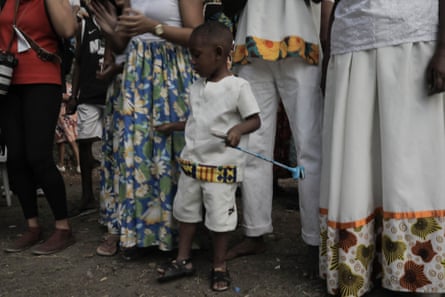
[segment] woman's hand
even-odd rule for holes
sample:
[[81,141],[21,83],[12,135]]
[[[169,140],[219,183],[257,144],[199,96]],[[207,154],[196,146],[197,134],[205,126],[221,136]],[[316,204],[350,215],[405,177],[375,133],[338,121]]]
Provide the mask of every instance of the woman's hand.
[[95,18],[103,33],[105,37],[110,44],[111,49],[117,53],[123,53],[128,43],[129,39],[118,31],[118,27],[117,20],[118,22],[117,9],[111,2],[107,1],[103,3],[99,1],[95,0],[88,6],[95,16]]
[[159,24],[146,16],[140,12],[131,8],[125,8],[121,16],[119,16],[118,25],[119,31],[123,33],[125,36],[132,37],[149,32],[152,32],[155,25]]
[[116,7],[108,1],[107,2],[91,1],[90,5],[88,6],[94,14],[96,19],[97,23],[104,32],[109,34],[113,34],[115,30],[117,23],[117,16]]
[[445,91],[445,1],[439,1],[439,29],[437,41],[437,46],[428,66],[426,75],[428,90],[429,95],[440,93]]
[[445,45],[438,44],[435,52],[431,60],[427,69],[427,79],[428,91],[429,95],[440,93],[445,91]]
[[102,31],[108,34],[114,34],[117,23],[117,12],[115,7],[108,1],[103,3],[98,1],[91,1],[90,5],[88,6],[90,10],[94,13],[95,19],[100,27]]

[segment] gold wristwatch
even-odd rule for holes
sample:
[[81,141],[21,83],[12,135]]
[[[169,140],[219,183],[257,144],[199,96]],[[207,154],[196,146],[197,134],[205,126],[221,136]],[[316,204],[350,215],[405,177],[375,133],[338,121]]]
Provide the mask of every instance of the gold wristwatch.
[[162,24],[160,24],[162,23],[158,24],[155,26],[154,27],[154,34],[158,36],[162,36],[160,35],[164,34],[164,28]]

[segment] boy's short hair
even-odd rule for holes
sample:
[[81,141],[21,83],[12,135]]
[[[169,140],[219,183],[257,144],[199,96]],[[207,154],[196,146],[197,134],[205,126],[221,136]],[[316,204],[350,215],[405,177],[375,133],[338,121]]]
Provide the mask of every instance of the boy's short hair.
[[206,39],[209,45],[217,45],[222,47],[226,54],[231,52],[233,41],[233,37],[231,32],[229,28],[223,24],[219,22],[215,21],[207,21],[202,24],[196,27],[193,31],[191,35],[190,39],[198,37]]

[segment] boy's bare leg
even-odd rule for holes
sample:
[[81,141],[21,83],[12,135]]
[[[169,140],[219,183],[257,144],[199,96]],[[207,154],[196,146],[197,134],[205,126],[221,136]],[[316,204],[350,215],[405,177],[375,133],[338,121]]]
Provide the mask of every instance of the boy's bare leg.
[[69,143],[72,149],[74,157],[75,157],[76,165],[76,170],[77,172],[77,167],[80,167],[80,160],[79,147],[76,141],[75,140],[70,142]]
[[81,176],[82,194],[81,199],[80,212],[88,209],[92,209],[96,208],[93,190],[92,177],[92,171],[95,165],[95,160],[92,154],[92,141],[88,140],[79,141],[79,150],[80,162]]
[[[213,242],[213,270],[218,271],[223,271],[221,272],[227,271],[226,260],[229,238],[230,232],[212,232]],[[213,284],[213,289],[217,291],[227,288],[228,284],[227,281],[221,281]]]
[[213,248],[214,252],[213,259],[213,268],[223,268],[225,271],[226,265],[226,255],[228,247],[229,236],[230,232],[212,232],[213,242]]
[[57,144],[58,148],[58,160],[57,164],[60,169],[63,165],[64,166],[65,148],[65,144],[62,142]]
[[[187,223],[181,222],[179,226],[179,237],[178,254],[176,259],[178,262],[183,260],[190,259],[191,255],[191,250],[193,239],[195,235],[197,227],[197,223]],[[192,263],[188,263],[186,267],[187,268],[192,268]]]
[[179,240],[178,253],[176,259],[172,261],[158,267],[157,271],[159,274],[158,281],[162,282],[167,281],[186,276],[194,275],[194,268],[192,262],[190,261],[191,255],[191,251],[192,243],[197,227],[197,223],[188,223],[180,222],[179,229]]
[[239,243],[233,247],[227,252],[226,256],[226,260],[230,260],[238,257],[263,253],[266,251],[266,247],[263,236],[260,236],[256,237],[245,237],[242,242]]

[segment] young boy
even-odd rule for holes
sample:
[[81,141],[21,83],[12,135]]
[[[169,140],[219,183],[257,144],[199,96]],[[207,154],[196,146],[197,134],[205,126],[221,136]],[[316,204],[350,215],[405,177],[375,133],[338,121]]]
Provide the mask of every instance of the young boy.
[[77,108],[78,120],[78,135],[80,162],[80,167],[82,190],[81,202],[79,208],[81,213],[86,211],[97,210],[97,205],[93,191],[92,170],[101,164],[93,155],[92,148],[94,142],[99,141],[102,137],[103,129],[103,125],[102,121],[107,89],[110,82],[97,78],[97,72],[101,72],[104,59],[105,49],[105,40],[93,16],[82,18],[79,24],[80,30],[78,30],[76,51],[73,75],[73,85],[72,96],[69,102],[69,112],[74,112]]
[[174,217],[180,222],[179,231],[179,247],[176,259],[158,268],[160,282],[194,274],[195,270],[190,259],[191,247],[197,224],[202,221],[202,206],[205,206],[205,226],[212,232],[213,248],[213,268],[211,274],[211,288],[216,291],[226,291],[230,286],[230,278],[225,259],[229,237],[229,232],[235,230],[237,223],[237,213],[235,201],[235,192],[238,184],[242,179],[245,157],[243,153],[229,146],[247,146],[247,134],[260,128],[259,108],[247,82],[232,75],[227,66],[232,44],[232,34],[223,24],[211,21],[198,26],[192,33],[189,42],[193,66],[201,78],[192,85],[190,92],[190,115],[186,123],[169,124],[158,127],[159,131],[168,132],[185,127],[186,144],[181,154],[180,162],[182,170],[173,207]]

